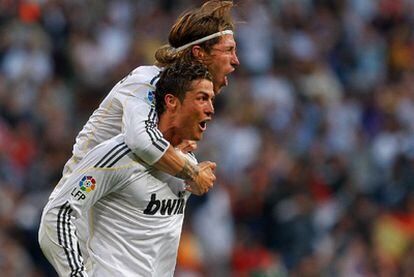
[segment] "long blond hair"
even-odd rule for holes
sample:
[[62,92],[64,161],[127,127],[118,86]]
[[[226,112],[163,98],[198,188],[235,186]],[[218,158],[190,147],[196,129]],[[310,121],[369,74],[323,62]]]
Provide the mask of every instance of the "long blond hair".
[[[177,48],[186,44],[215,33],[226,30],[234,30],[234,24],[231,14],[231,10],[234,5],[232,1],[228,1],[210,0],[205,3],[199,8],[189,10],[180,15],[172,27],[170,31],[168,40],[169,44],[163,46],[158,49],[155,54],[157,65],[163,66],[167,66],[179,59],[193,60],[191,49],[191,47],[181,51],[176,51]],[[201,47],[208,52],[210,51],[212,46],[219,42],[220,36],[199,44]]]

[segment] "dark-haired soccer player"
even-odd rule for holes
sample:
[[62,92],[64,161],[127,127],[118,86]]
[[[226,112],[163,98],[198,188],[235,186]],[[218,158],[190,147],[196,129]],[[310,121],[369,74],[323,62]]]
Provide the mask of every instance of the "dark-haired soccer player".
[[[39,242],[44,253],[60,276],[152,276],[156,277],[173,276],[186,203],[190,193],[186,190],[184,181],[159,171],[135,155],[125,142],[125,135],[121,134],[98,145],[88,152],[60,186],[55,188],[53,195],[44,209],[39,232]],[[155,92],[155,99],[151,103],[159,117],[157,126],[165,139],[174,147],[178,145],[184,140],[200,140],[214,112],[213,103],[214,95],[213,78],[204,65],[192,62],[180,62],[163,70]],[[86,258],[80,251],[79,242],[80,235],[88,239],[83,247],[87,252]],[[78,228],[78,223],[89,219],[88,234],[82,234],[86,230]],[[197,164],[193,154],[182,155],[187,164]],[[199,167],[208,167],[214,170],[216,164],[209,162],[199,163]]]

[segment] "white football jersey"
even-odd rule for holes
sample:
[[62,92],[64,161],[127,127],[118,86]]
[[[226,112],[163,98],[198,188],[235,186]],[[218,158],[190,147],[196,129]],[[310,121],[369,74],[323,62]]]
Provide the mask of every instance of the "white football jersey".
[[125,141],[129,148],[138,156],[148,164],[152,165],[163,155],[169,146],[169,142],[165,140],[157,127],[157,117],[154,105],[154,97],[155,85],[158,80],[161,68],[154,66],[140,66],[135,69],[127,76],[116,84],[97,109],[92,114],[76,138],[76,142],[73,148],[71,159],[67,162],[63,171],[63,175],[70,173],[75,165],[82,159],[87,152],[100,143],[109,139],[121,133],[125,133]]
[[[156,170],[137,158],[125,143],[125,135],[119,135],[95,147],[88,153],[59,187],[55,188],[54,197],[50,199],[43,211],[39,233],[39,241],[45,255],[61,276],[173,276],[186,203],[190,193],[185,190],[185,185],[183,181]],[[84,234],[82,229],[78,229],[78,223],[89,219],[88,234]],[[187,158],[196,163],[195,157],[188,153]],[[86,237],[85,243],[78,239],[81,235]]]

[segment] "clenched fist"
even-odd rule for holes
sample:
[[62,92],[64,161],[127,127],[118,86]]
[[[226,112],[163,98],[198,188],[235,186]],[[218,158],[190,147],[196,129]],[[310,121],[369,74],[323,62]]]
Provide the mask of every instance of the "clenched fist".
[[216,163],[208,161],[207,161],[199,163],[199,164],[195,166],[198,168],[193,181],[188,181],[186,182],[187,186],[187,190],[196,195],[202,195],[210,190],[213,186],[216,179],[215,173],[214,172],[216,168]]

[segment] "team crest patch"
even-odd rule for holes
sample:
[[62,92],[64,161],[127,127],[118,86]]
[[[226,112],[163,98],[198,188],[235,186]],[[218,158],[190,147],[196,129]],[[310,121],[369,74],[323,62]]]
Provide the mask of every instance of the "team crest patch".
[[147,95],[147,99],[151,105],[155,105],[155,96],[154,91],[148,91]]
[[80,189],[88,193],[92,190],[94,190],[96,186],[96,180],[91,176],[84,176],[79,183]]

